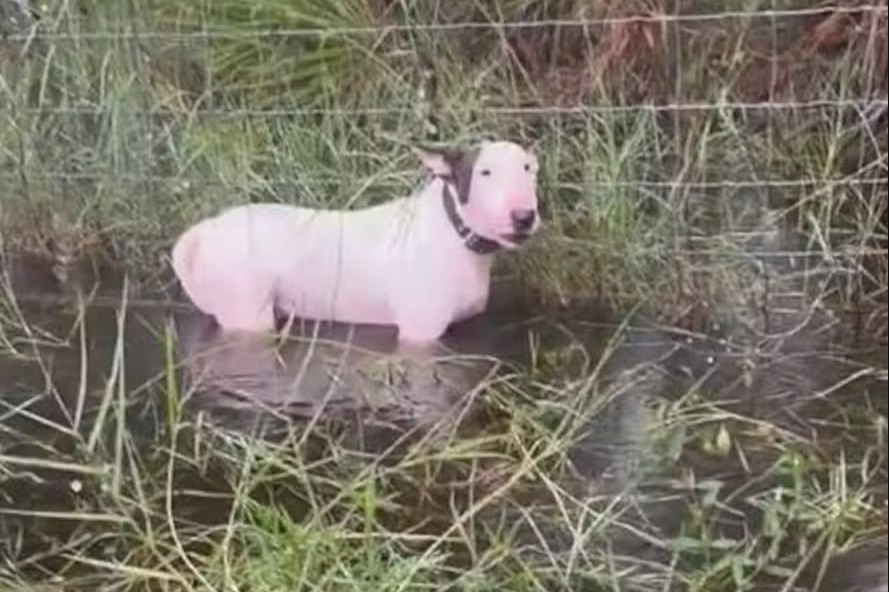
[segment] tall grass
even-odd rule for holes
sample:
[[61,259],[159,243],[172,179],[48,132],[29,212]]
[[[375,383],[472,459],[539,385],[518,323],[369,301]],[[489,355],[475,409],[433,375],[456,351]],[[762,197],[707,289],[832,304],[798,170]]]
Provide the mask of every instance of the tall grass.
[[[698,346],[677,353],[668,379],[650,371],[661,358],[616,362],[621,380],[604,371],[622,340],[594,353],[530,341],[527,367],[491,378],[474,391],[483,411],[427,435],[413,434],[369,452],[355,447],[359,426],[321,420],[287,425],[283,435],[231,430],[197,412],[178,358],[176,334],[161,322],[147,337],[128,292],[102,322],[80,301],[50,329],[34,322],[7,264],[0,294],[0,589],[175,590],[795,590],[834,573],[831,561],[885,539],[885,359],[838,350],[801,326],[815,318],[850,334],[844,348],[886,347],[886,11],[656,22],[620,20],[638,14],[689,15],[774,8],[767,2],[392,2],[385,0],[219,0],[189,3],[55,0],[31,7],[40,14],[34,33],[0,39],[0,247],[4,263],[36,254],[55,264],[59,280],[83,258],[123,267],[137,288],[167,280],[170,241],[186,225],[227,205],[261,199],[335,208],[359,207],[409,193],[417,184],[410,144],[431,139],[460,143],[501,135],[527,142],[540,154],[545,232],[524,250],[498,260],[497,273],[513,276],[538,310],[637,310]],[[447,23],[565,20],[612,18],[585,28],[558,24],[529,28],[435,28]],[[617,448],[631,451],[611,475],[583,473]],[[848,356],[851,368],[825,369]]]
[[[59,412],[57,395],[8,392],[0,402],[3,436],[0,452],[4,562],[0,574],[14,590],[39,582],[68,589],[163,590],[449,590],[750,590],[807,588],[830,557],[869,546],[881,530],[880,484],[887,424],[866,405],[879,399],[856,386],[848,393],[859,400],[820,416],[821,426],[811,434],[778,421],[738,413],[716,382],[698,382],[664,399],[659,380],[645,381],[645,366],[620,362],[620,332],[586,365],[569,372],[553,348],[519,375],[502,376],[480,385],[479,398],[489,419],[480,433],[470,426],[443,429],[444,439],[405,434],[393,441],[357,445],[351,425],[326,422],[295,423],[278,433],[230,430],[188,403],[193,394],[178,367],[171,326],[146,329],[155,339],[145,340],[139,311],[122,307],[108,314],[119,332],[100,336],[89,352],[91,366],[105,369],[103,381],[84,376],[82,385],[58,383],[59,372],[46,365],[47,379],[68,391],[72,406],[87,410],[78,429]],[[587,456],[601,454],[630,436],[622,475],[592,472]],[[167,363],[156,377],[134,389],[128,375],[145,355],[146,343]],[[643,401],[642,392],[655,396],[633,414],[635,437],[613,423],[632,398]],[[83,322],[98,323],[86,310],[68,318],[72,337]]]

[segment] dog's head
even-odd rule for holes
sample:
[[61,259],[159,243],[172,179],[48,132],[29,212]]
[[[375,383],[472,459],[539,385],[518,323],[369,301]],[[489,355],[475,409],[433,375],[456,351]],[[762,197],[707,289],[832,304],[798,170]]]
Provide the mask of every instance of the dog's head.
[[515,143],[504,141],[488,141],[469,149],[441,148],[418,148],[417,152],[424,165],[434,174],[449,183],[457,199],[458,212],[467,226],[477,234],[494,241],[506,248],[516,248],[537,231],[541,225],[538,209],[537,186],[538,160],[532,152]]

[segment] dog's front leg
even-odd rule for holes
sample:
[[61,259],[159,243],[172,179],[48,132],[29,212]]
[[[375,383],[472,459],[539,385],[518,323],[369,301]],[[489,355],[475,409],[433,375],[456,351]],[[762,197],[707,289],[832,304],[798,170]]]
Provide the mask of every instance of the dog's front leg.
[[398,343],[395,352],[407,377],[408,387],[408,396],[419,406],[440,409],[447,404],[436,371],[437,357],[446,352],[439,340],[440,336],[444,333],[448,322],[424,317],[421,322],[404,322],[399,325]]

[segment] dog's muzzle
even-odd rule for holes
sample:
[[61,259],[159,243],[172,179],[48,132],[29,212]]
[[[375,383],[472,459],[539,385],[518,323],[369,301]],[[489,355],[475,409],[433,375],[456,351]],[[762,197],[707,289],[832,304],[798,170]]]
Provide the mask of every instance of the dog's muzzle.
[[533,235],[536,230],[538,222],[538,214],[536,210],[532,209],[519,209],[511,211],[510,215],[513,232],[501,235],[501,238],[511,244],[518,246],[525,242]]
[[510,215],[512,226],[517,235],[529,235],[533,229],[537,220],[537,212],[532,209],[516,209],[511,212]]

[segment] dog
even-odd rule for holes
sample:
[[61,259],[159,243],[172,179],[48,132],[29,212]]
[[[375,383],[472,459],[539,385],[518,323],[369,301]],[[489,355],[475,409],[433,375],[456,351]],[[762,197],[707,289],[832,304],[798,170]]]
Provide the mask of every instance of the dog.
[[530,150],[509,141],[486,141],[466,149],[418,147],[414,150],[428,174],[424,184],[410,196],[355,210],[325,210],[270,203],[235,206],[191,226],[179,236],[172,250],[172,267],[186,295],[199,310],[213,317],[224,332],[262,332],[275,330],[276,312],[298,318],[397,327],[399,346],[420,349],[438,340],[451,324],[481,313],[487,306],[493,257],[500,251],[517,249],[541,228],[537,193],[538,159]]

